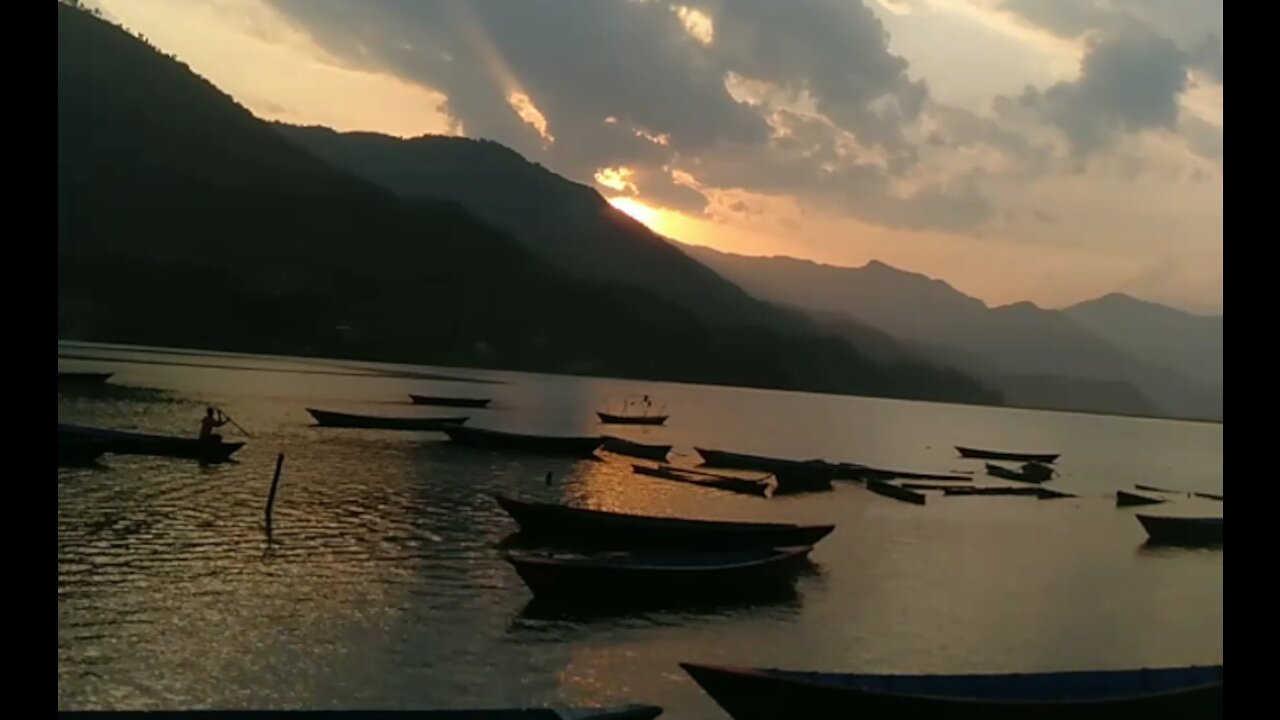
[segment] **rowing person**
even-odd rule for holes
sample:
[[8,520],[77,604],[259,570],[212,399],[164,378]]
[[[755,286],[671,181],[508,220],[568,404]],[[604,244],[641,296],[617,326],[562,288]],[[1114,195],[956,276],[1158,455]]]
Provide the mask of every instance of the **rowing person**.
[[214,429],[227,424],[228,420],[221,411],[209,406],[206,410],[206,415],[202,418],[199,438],[201,442],[213,444],[219,444],[221,441],[221,436],[213,432]]

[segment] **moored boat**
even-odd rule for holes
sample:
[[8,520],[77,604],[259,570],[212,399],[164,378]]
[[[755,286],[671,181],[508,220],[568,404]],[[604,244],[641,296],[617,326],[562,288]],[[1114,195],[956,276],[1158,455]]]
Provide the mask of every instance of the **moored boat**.
[[665,460],[672,449],[672,445],[652,444],[645,444],[610,436],[603,436],[601,449],[616,454],[645,459],[656,460]]
[[669,419],[669,415],[620,415],[599,411],[598,410],[597,415],[600,421],[605,424],[630,425],[639,425],[656,426],[663,425]]
[[101,443],[91,440],[84,440],[71,437],[60,437],[58,444],[58,467],[90,467],[96,465],[97,461],[105,452],[105,446]]
[[771,486],[764,481],[720,475],[663,465],[656,468],[632,464],[633,473],[713,489],[757,496],[768,496]]
[[1118,490],[1116,494],[1116,501],[1117,507],[1149,505],[1166,502],[1166,498],[1158,498],[1122,490]]
[[231,455],[244,446],[244,442],[210,442],[197,439],[80,426],[59,423],[59,441],[66,439],[73,441],[92,440],[99,443],[105,453],[113,454],[140,455],[192,459],[207,463],[227,462]]
[[1219,494],[1204,492],[1196,492],[1193,494],[1197,497],[1218,501],[1220,502],[1223,501],[1223,495]]
[[506,556],[528,588],[540,599],[553,598],[594,601],[634,603],[653,601],[709,599],[772,591],[792,584],[798,571],[805,566],[811,547],[769,548],[703,553],[679,552],[668,554],[638,553],[609,553],[590,555],[565,554],[542,551],[508,552]]
[[447,427],[458,426],[468,421],[469,417],[437,417],[429,418],[407,417],[392,417],[361,415],[307,408],[307,412],[313,417],[318,425],[323,427],[373,429],[412,431],[441,431]]
[[971,482],[973,476],[957,473],[925,472],[878,468],[852,463],[839,463],[840,470],[837,470],[837,477],[844,479],[867,479],[890,480],[929,481]]
[[520,525],[520,536],[567,547],[622,550],[646,550],[671,549],[683,551],[745,549],[812,546],[834,531],[834,525],[804,525],[777,523],[723,521],[635,515],[520,500],[499,495],[495,500]]
[[866,484],[867,489],[877,494],[913,504],[926,505],[926,497],[923,493],[882,480],[874,479],[869,479]]
[[115,373],[105,372],[66,372],[58,371],[58,383],[60,388],[76,388],[95,387],[105,384]]
[[825,491],[832,489],[832,482],[842,467],[822,460],[800,461],[701,448],[695,448],[708,467],[768,472],[776,477],[778,494],[789,494],[803,492]]
[[1029,483],[1041,483],[1046,482],[1052,478],[1052,469],[1044,465],[1036,463],[1027,463],[1017,470],[986,462],[986,470],[989,475],[1015,481]]
[[428,406],[478,408],[485,408],[490,404],[491,398],[469,398],[428,396],[410,393],[409,397],[414,404]]
[[1156,544],[1199,546],[1219,545],[1223,544],[1223,517],[1193,517],[1161,516],[1136,514],[1136,517],[1148,534],[1151,543]]
[[596,457],[594,453],[604,442],[600,436],[579,437],[575,436],[546,436],[510,433],[481,428],[470,428],[454,424],[443,429],[451,441],[463,445],[534,454],[589,458]]
[[990,486],[958,486],[951,488],[946,488],[942,491],[948,496],[1032,496],[1039,497],[1042,488],[1036,487]]
[[1060,453],[1032,453],[981,449],[961,446],[955,446],[960,455],[967,458],[1019,462],[1030,462],[1052,464],[1060,457]]
[[1112,720],[1139,718],[1218,720],[1222,718],[1222,665],[1099,671],[968,675],[895,675],[807,672],[760,668],[728,667],[681,663],[681,667],[735,720],[772,720],[778,718],[907,718],[961,720],[1010,720],[1017,718]]

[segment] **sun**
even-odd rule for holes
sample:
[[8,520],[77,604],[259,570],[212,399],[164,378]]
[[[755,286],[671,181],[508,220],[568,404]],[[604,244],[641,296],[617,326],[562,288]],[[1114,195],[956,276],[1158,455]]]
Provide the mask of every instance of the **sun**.
[[630,197],[620,196],[608,199],[609,203],[619,210],[657,232],[661,217],[660,211]]

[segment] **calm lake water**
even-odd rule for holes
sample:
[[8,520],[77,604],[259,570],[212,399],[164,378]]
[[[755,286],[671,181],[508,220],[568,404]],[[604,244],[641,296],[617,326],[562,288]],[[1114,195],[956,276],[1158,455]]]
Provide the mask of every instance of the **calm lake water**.
[[[1115,508],[1114,491],[1141,483],[1187,490],[1222,492],[1222,426],[703,386],[59,343],[61,370],[111,370],[114,389],[91,396],[59,395],[60,421],[194,436],[205,404],[220,405],[253,436],[234,464],[212,467],[158,458],[106,456],[103,469],[59,470],[59,709],[407,709],[642,702],[662,705],[675,720],[727,718],[676,665],[686,661],[866,672],[1014,672],[1221,663],[1223,640],[1223,551],[1150,548],[1132,510]],[[495,492],[639,513],[836,524],[812,555],[818,571],[799,580],[795,597],[775,605],[566,619],[529,604],[531,595],[495,546],[517,527],[491,500]],[[816,457],[919,470],[978,470],[982,464],[957,457],[953,444],[1063,452],[1054,486],[1080,496],[1051,502],[1021,497],[930,497],[927,506],[907,505],[845,482],[830,493],[772,499],[745,497],[632,475],[629,459],[602,454],[604,462],[532,459],[452,446],[443,435],[315,428],[305,407],[393,415],[469,415],[472,426],[545,433],[600,433],[594,413],[609,397],[646,392],[672,414],[665,428],[606,428],[607,433],[676,446],[673,463],[696,463],[695,445],[802,459]],[[423,408],[408,404],[407,393],[493,397],[490,410]],[[264,531],[263,510],[277,454],[287,455],[270,539]],[[1151,512],[1218,515],[1222,503],[1179,499]]]

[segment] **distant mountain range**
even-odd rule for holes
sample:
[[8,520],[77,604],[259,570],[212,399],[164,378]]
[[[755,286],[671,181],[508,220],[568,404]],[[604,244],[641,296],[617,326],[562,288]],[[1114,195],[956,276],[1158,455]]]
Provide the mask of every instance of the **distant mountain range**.
[[785,257],[750,257],[725,253],[704,247],[687,246],[685,251],[759,298],[803,308],[819,317],[843,316],[883,331],[914,348],[915,354],[953,365],[1001,389],[1009,403],[1020,406],[1222,420],[1222,316],[1204,317],[1116,294],[1061,310],[1046,310],[1027,302],[992,308],[942,281],[873,261],[860,268],[838,267]]
[[[443,145],[433,181],[417,145],[363,138],[360,147],[318,150],[333,137],[268,125],[177,61],[88,12],[58,5],[58,318],[60,338],[502,368],[991,404],[1001,403],[1000,394],[955,370],[899,354],[862,351],[853,336],[893,341],[871,328],[833,329],[827,321],[756,299],[611,207],[593,190],[550,174],[492,143],[453,141]],[[384,163],[395,168],[390,177],[373,171]]]

